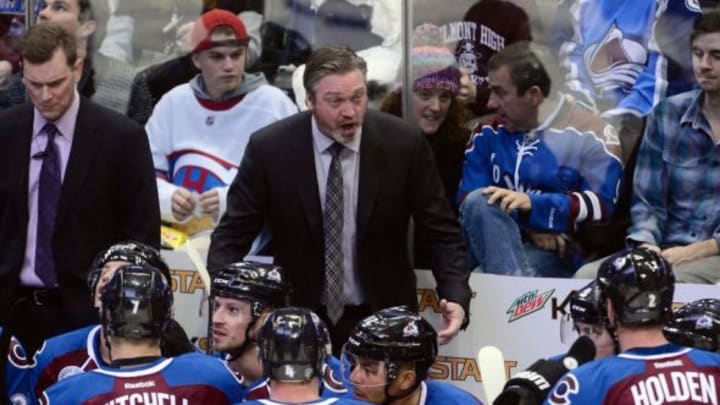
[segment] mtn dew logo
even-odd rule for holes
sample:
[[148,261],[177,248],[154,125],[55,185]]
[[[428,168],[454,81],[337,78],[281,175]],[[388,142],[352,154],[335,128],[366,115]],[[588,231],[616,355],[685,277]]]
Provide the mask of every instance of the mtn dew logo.
[[553,289],[540,294],[539,295],[537,290],[529,291],[520,296],[515,299],[506,312],[509,316],[508,323],[512,322],[542,309],[549,300],[555,290]]

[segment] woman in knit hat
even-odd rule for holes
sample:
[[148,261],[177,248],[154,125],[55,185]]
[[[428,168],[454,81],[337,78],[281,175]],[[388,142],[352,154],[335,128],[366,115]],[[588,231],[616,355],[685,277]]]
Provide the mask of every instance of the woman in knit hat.
[[[422,24],[415,29],[412,52],[413,92],[409,100],[411,104],[411,116],[406,118],[418,126],[430,144],[433,151],[437,167],[445,188],[447,199],[453,210],[457,214],[456,196],[461,175],[465,149],[471,131],[465,127],[466,119],[466,107],[456,97],[459,90],[461,73],[450,50],[444,45],[442,32],[437,26],[430,24]],[[388,94],[381,104],[381,110],[398,116],[402,116],[401,97],[401,90],[399,86],[396,90]],[[428,252],[424,238],[420,231],[415,233],[415,267],[421,267],[430,263]]]
[[[469,139],[470,131],[466,128],[465,106],[455,98],[460,88],[460,72],[453,54],[443,43],[443,34],[437,26],[427,23],[419,26],[415,29],[412,52],[413,94],[409,100],[412,106],[412,116],[407,118],[419,127],[430,143],[451,206],[457,211],[455,200],[462,169],[465,147]],[[401,91],[399,87],[388,94],[382,103],[380,110],[399,116],[402,114],[401,99]]]

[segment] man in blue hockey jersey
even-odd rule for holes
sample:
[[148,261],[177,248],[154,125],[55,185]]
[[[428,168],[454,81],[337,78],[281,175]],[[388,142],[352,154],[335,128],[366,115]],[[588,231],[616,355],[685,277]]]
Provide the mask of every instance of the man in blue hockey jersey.
[[551,405],[587,404],[718,404],[720,400],[720,354],[680,346],[668,342],[663,333],[663,325],[671,315],[675,278],[670,265],[659,253],[651,249],[625,249],[609,258],[601,266],[596,279],[606,300],[608,321],[616,328],[621,351],[619,355],[588,363],[568,373],[554,386],[545,403]]
[[571,276],[585,258],[574,235],[577,225],[594,221],[605,221],[612,215],[622,174],[620,143],[613,128],[596,116],[563,97],[549,98],[551,80],[544,66],[526,43],[515,43],[503,49],[491,59],[488,65],[491,94],[489,104],[498,110],[501,124],[496,127],[486,126],[476,129],[470,147],[466,152],[458,198],[460,205],[461,223],[467,239],[471,267],[490,273],[512,275],[563,277]]
[[44,392],[40,402],[46,405],[86,405],[90,404],[171,403],[179,405],[198,404],[229,404],[242,400],[245,390],[235,376],[221,360],[199,353],[191,353],[174,358],[162,357],[160,346],[163,335],[171,319],[173,298],[170,283],[159,270],[150,265],[133,265],[119,267],[102,291],[101,315],[103,331],[110,350],[110,365],[60,381]]
[[366,403],[347,398],[320,398],[320,381],[323,377],[326,357],[331,355],[330,340],[327,328],[319,317],[309,309],[294,307],[275,309],[263,324],[258,336],[260,357],[262,361],[265,375],[269,377],[270,394],[269,399],[244,402],[256,405],[314,404],[321,405],[358,405]]
[[[247,399],[263,399],[270,397],[269,376],[265,375],[262,362],[258,354],[257,335],[260,328],[273,310],[287,305],[290,288],[283,268],[275,265],[246,261],[226,265],[213,273],[211,286],[212,318],[210,334],[213,351],[223,354],[228,365],[248,388]],[[326,364],[322,366],[321,393],[323,397],[335,397],[349,395],[339,376],[339,361],[331,355],[326,357]]]
[[356,399],[379,405],[402,405],[406,404],[427,405],[464,405],[481,404],[473,395],[453,385],[441,381],[427,380],[428,370],[435,360],[437,353],[437,333],[429,322],[409,308],[402,306],[383,309],[364,319],[355,327],[343,349],[341,360],[344,380],[350,382]]

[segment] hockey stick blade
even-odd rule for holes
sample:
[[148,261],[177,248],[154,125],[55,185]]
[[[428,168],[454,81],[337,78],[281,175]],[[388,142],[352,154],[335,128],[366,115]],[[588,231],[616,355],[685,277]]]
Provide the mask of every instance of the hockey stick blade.
[[500,350],[494,346],[484,346],[478,352],[477,357],[481,374],[482,382],[487,404],[492,404],[495,399],[502,391],[507,379],[506,376],[504,359]]

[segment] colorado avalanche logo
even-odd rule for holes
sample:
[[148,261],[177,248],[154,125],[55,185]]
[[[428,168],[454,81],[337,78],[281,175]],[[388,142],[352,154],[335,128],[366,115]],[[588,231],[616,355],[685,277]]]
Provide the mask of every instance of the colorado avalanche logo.
[[623,32],[614,24],[601,42],[588,47],[584,55],[586,65],[597,88],[601,90],[609,91],[619,88],[629,90],[634,84],[639,74],[643,70],[648,58],[647,51],[642,44],[634,40],[625,38]]
[[411,322],[404,327],[403,332],[403,336],[405,337],[418,336],[419,334],[418,326],[415,322]]
[[710,316],[706,315],[704,315],[697,319],[695,326],[698,329],[706,329],[711,330],[713,326],[713,320]]
[[548,399],[549,403],[556,405],[568,405],[572,403],[568,397],[573,394],[577,394],[579,391],[579,384],[576,378],[571,373],[565,377],[558,383]]
[[343,384],[342,380],[336,376],[334,370],[325,363],[323,366],[323,380],[325,387],[335,392],[339,392],[344,393],[348,391]]
[[272,281],[279,282],[281,281],[281,277],[279,271],[276,269],[274,269],[267,273],[267,275],[268,279]]
[[[19,368],[29,368],[34,367],[35,364],[34,359],[28,359],[23,347],[15,337],[11,337],[9,350],[8,355],[8,360],[14,367]],[[44,342],[43,345],[38,351],[39,352],[44,349]]]

